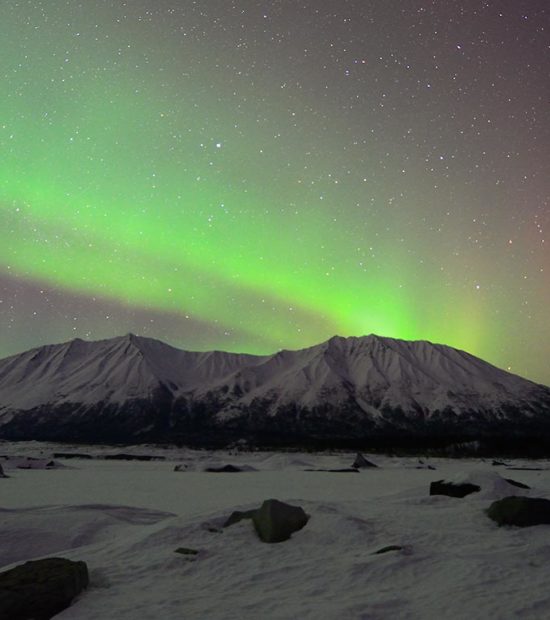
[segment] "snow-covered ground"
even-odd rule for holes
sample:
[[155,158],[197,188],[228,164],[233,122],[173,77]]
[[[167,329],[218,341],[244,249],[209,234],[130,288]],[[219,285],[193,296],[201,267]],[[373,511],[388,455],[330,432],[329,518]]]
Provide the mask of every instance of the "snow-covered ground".
[[[424,459],[437,470],[418,469],[418,459],[366,455],[380,467],[355,473],[308,472],[303,470],[350,467],[355,454],[255,453],[206,452],[144,446],[120,448],[0,443],[0,462],[9,478],[0,479],[0,565],[4,568],[31,558],[57,556],[87,561],[92,584],[58,619],[90,620],[158,619],[247,620],[420,618],[425,619],[548,618],[550,607],[547,566],[550,561],[550,526],[499,529],[483,512],[494,499],[513,493],[550,498],[550,462],[511,462],[514,467],[542,467],[540,471],[511,471],[482,460]],[[285,542],[271,545],[260,542],[248,520],[222,530],[222,522],[235,509],[253,508],[269,497],[302,506],[311,517],[307,525]],[[453,478],[480,484],[482,490],[463,499],[429,495],[430,481]],[[87,453],[98,457],[121,452],[165,456],[163,461],[55,459],[58,467],[45,469],[54,451]],[[204,468],[228,463],[249,466],[257,470],[241,473],[205,473]],[[43,459],[36,468],[19,469],[26,455]],[[499,476],[531,485],[530,492],[507,485]],[[178,546],[199,550],[195,556],[175,554]],[[380,554],[373,553],[391,544],[403,549]],[[176,464],[188,465],[186,471],[174,472]]]

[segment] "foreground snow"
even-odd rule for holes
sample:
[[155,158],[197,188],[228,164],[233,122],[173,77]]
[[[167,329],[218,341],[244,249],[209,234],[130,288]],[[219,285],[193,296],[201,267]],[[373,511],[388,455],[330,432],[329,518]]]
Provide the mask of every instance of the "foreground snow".
[[[545,618],[550,606],[546,567],[550,559],[549,526],[525,528],[498,528],[483,512],[495,498],[514,492],[550,498],[550,471],[509,471],[482,461],[429,460],[438,470],[416,469],[419,460],[369,456],[380,468],[354,473],[307,472],[303,469],[350,467],[354,454],[233,454],[135,448],[121,450],[78,447],[75,451],[99,455],[121,451],[163,455],[166,461],[59,460],[57,469],[17,469],[15,458],[0,461],[9,478],[0,480],[0,555],[2,567],[33,558],[56,555],[88,562],[92,586],[57,619],[127,619],[265,619],[488,618]],[[224,519],[235,509],[254,508],[270,496],[302,507],[312,516],[308,524],[287,542],[271,545],[260,543],[249,520],[220,531]],[[441,478],[481,483],[482,491],[462,499],[428,495],[430,482]],[[36,456],[48,463],[55,447],[36,444],[3,444],[2,455]],[[233,474],[203,473],[204,467],[226,463],[250,465],[258,471]],[[531,485],[532,490],[511,489],[497,474]],[[180,546],[199,550],[197,556],[183,556],[173,551]],[[375,556],[376,551],[390,544],[403,549]],[[173,472],[175,464],[188,465],[188,472]],[[550,468],[548,462],[522,464]]]

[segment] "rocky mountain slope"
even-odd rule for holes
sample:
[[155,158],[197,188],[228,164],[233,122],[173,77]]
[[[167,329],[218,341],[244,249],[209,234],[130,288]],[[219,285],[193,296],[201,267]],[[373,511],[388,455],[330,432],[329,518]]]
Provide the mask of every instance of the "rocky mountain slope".
[[338,336],[318,345],[297,351],[281,351],[268,357],[220,352],[185,352],[152,339],[129,335],[96,342],[78,340],[41,347],[0,361],[0,437],[15,439],[48,439],[86,441],[177,441],[210,444],[242,438],[271,443],[293,443],[314,440],[333,442],[352,440],[459,440],[502,437],[523,439],[550,435],[550,389],[503,371],[463,351],[423,341],[412,342],[375,336],[343,338]]

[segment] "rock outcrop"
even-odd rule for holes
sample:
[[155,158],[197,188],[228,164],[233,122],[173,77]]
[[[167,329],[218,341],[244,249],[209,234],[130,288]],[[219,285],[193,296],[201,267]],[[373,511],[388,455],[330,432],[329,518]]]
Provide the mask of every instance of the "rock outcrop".
[[86,564],[80,561],[76,562],[62,558],[48,558],[27,562],[0,574],[0,618],[7,620],[48,620],[68,607],[76,596],[88,586],[89,578]]

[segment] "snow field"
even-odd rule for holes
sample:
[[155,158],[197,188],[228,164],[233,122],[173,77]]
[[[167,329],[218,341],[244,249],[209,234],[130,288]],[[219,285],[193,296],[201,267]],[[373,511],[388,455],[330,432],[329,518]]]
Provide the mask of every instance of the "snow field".
[[[498,475],[531,485],[531,492],[514,488],[512,492],[550,498],[550,471],[509,471],[478,460],[429,460],[438,470],[416,469],[417,459],[368,456],[381,467],[356,473],[303,472],[306,467],[337,468],[351,465],[354,454],[233,454],[164,450],[167,461],[65,460],[65,468],[53,470],[19,470],[2,461],[9,478],[0,481],[0,556],[3,567],[32,558],[55,555],[88,562],[92,585],[71,607],[57,616],[60,620],[161,619],[318,619],[547,618],[550,604],[547,567],[550,556],[550,525],[527,528],[499,528],[483,513],[492,501],[511,491]],[[302,507],[312,516],[307,526],[283,543],[268,545],[259,541],[249,520],[220,531],[223,521],[235,509],[254,508],[270,496]],[[482,491],[462,499],[429,495],[429,483],[442,478],[481,484]],[[203,473],[204,466],[228,463],[253,465],[257,472],[229,474]],[[36,445],[9,446],[14,455],[26,450],[39,456]],[[181,546],[199,550],[196,556],[179,555],[173,551]],[[403,547],[377,556],[373,553],[389,544]],[[173,472],[175,464],[185,462],[195,471]]]

